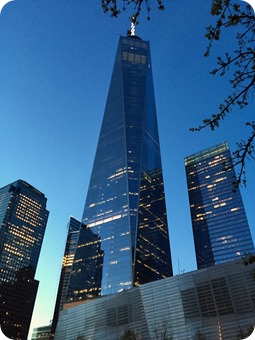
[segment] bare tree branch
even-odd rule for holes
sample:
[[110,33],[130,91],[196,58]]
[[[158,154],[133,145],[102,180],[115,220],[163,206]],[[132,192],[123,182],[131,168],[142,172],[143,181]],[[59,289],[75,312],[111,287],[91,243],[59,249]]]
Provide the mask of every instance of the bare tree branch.
[[255,160],[255,144],[254,146],[255,138],[255,121],[251,121],[253,122],[247,122],[246,125],[250,127],[251,127],[252,130],[249,137],[246,141],[242,140],[238,143],[237,144],[237,148],[235,152],[233,152],[233,156],[230,163],[225,163],[224,166],[225,166],[224,170],[228,170],[240,165],[240,169],[237,175],[237,177],[233,182],[234,187],[234,191],[236,190],[241,183],[245,186],[246,186],[246,174],[245,169],[246,161],[249,160]]
[[[118,17],[120,13],[131,7],[133,11],[134,21],[135,25],[139,23],[139,19],[142,9],[142,5],[144,5],[147,12],[147,19],[150,20],[150,16],[151,6],[150,4],[152,0],[118,0],[101,0],[101,3],[104,13],[108,13],[109,12],[112,17]],[[154,0],[157,4],[159,10],[164,10],[164,7],[163,0]]]
[[[200,126],[189,129],[192,131],[199,131],[209,126],[213,130],[219,126],[221,120],[223,120],[228,113],[228,116],[236,104],[241,110],[248,105],[253,99],[255,88],[255,18],[250,5],[242,6],[238,3],[234,3],[229,0],[212,0],[211,14],[217,18],[215,25],[207,28],[206,38],[210,40],[204,56],[209,56],[214,41],[219,41],[223,30],[235,27],[237,31],[236,36],[236,42],[237,48],[232,52],[232,56],[227,52],[224,57],[221,56],[217,58],[218,67],[211,71],[211,74],[223,76],[228,72],[232,72],[232,77],[229,81],[234,90],[218,107],[218,112],[203,120]],[[237,143],[237,148],[233,153],[232,161],[233,165],[225,168],[227,169],[235,167],[239,167],[237,178],[234,182],[234,191],[241,184],[246,185],[246,176],[245,169],[246,161],[251,159],[255,161],[255,151],[254,147],[255,133],[255,126],[254,121],[245,124],[252,128],[252,133],[246,141],[242,139],[241,141]]]

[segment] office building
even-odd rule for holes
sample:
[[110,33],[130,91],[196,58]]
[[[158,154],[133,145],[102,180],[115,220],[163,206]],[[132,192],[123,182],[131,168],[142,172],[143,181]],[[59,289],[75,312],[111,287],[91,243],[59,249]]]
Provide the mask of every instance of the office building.
[[66,301],[68,285],[69,281],[75,253],[79,234],[81,225],[81,222],[74,218],[75,217],[70,217],[67,227],[67,236],[65,248],[62,262],[62,266],[59,283],[57,295],[54,312],[51,328],[52,337],[54,335],[59,313],[63,308],[63,306]]
[[[83,296],[79,294],[69,295],[69,302],[82,301],[100,296],[119,292],[144,283],[171,276],[172,270],[165,200],[157,121],[152,74],[149,43],[135,36],[120,37],[104,115],[89,186],[82,221],[94,235],[94,241],[97,260],[95,264],[93,280],[84,280],[77,285],[75,289],[84,292]],[[86,265],[80,268],[79,277],[85,276]],[[80,234],[77,250],[85,243]],[[80,251],[75,254],[75,260],[85,256]],[[71,279],[74,286],[75,282]]]
[[31,340],[50,340],[51,330],[52,325],[50,323],[50,325],[38,327],[33,329],[33,331]]
[[255,264],[245,266],[241,259],[168,278],[145,284],[120,293],[105,296],[66,310],[61,311],[56,332],[55,340],[85,339],[102,340],[119,340],[126,330],[132,330],[137,335],[137,339],[146,340],[164,339],[193,340],[224,340],[245,339],[251,332],[254,327],[255,313],[255,284],[251,273],[255,268]]
[[30,323],[39,282],[34,279],[45,230],[49,213],[46,208],[46,200],[45,195],[21,179],[0,189],[0,322],[2,331],[7,337],[17,339],[27,339]]
[[[244,256],[249,253],[254,253],[254,247],[240,191],[238,188],[234,191],[233,183],[236,178],[234,169],[231,166],[231,155],[228,144],[225,142],[197,153],[185,158],[185,163],[189,198],[197,265],[199,269],[228,261]],[[228,170],[225,169],[227,164]]]
[[90,228],[81,223],[79,234],[79,242],[76,247],[75,256],[71,270],[71,273],[68,285],[66,300],[67,305],[64,304],[63,308],[69,308],[73,305],[79,304],[81,300],[82,301],[92,299],[98,297],[98,288],[101,282],[102,278],[103,251],[101,251],[101,246],[100,237],[92,232]]

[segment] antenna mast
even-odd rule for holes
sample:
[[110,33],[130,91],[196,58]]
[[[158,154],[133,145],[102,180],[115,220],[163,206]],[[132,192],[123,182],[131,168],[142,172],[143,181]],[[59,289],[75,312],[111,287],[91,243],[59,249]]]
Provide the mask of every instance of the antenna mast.
[[132,15],[131,20],[131,28],[130,33],[131,31],[131,36],[135,36],[135,15]]

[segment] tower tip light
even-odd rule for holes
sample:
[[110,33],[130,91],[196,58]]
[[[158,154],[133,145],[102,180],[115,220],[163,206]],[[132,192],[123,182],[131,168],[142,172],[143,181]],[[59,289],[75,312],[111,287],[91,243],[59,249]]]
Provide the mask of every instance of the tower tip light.
[[131,36],[135,36],[135,15],[132,15],[131,22],[131,28],[130,33],[131,31]]

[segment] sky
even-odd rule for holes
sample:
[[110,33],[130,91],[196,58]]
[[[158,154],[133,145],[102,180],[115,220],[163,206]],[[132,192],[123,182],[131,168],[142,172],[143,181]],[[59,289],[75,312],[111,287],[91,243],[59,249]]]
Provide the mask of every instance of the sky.
[[[81,219],[98,139],[119,37],[126,34],[132,12],[125,12],[115,19],[102,12],[100,0],[16,0],[6,4],[0,15],[0,158],[0,188],[18,179],[23,179],[45,194],[47,198],[47,208],[50,213],[36,274],[36,278],[40,283],[30,328],[47,325],[52,318],[66,237],[66,226],[70,216]],[[175,274],[196,270],[196,265],[184,163],[184,157],[224,141],[229,141],[231,151],[235,151],[236,143],[250,132],[243,124],[254,119],[254,102],[246,109],[241,111],[236,107],[215,132],[205,128],[202,132],[190,132],[189,128],[198,126],[201,121],[217,111],[218,106],[230,92],[229,76],[222,77],[210,75],[210,71],[216,67],[216,57],[234,49],[234,30],[225,33],[220,41],[215,44],[209,58],[203,56],[208,43],[204,37],[206,27],[215,21],[210,14],[211,0],[165,0],[165,11],[161,12],[153,7],[150,21],[146,20],[145,13],[136,29],[136,34],[143,39],[150,42],[154,83],[160,139],[173,268]],[[246,169],[248,186],[241,189],[243,199],[252,234],[255,240],[255,217],[254,213],[255,191],[254,163],[249,162]]]

